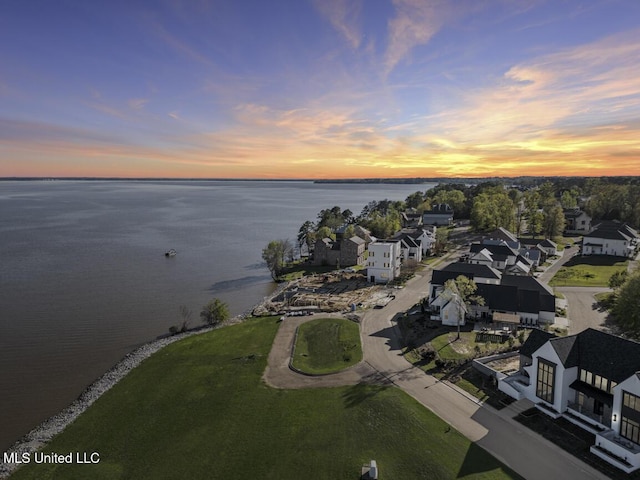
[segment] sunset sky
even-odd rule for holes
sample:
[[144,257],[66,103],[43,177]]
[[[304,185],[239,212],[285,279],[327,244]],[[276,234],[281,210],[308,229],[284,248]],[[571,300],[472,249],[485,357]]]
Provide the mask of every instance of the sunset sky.
[[535,175],[640,175],[640,0],[168,0],[164,1],[4,0],[0,5],[0,176],[78,176],[250,178],[465,177]]

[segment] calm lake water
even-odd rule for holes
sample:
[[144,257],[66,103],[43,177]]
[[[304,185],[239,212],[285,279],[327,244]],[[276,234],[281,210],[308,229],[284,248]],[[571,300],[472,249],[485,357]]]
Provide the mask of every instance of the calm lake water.
[[[314,220],[319,210],[337,205],[357,213],[371,200],[402,200],[417,190],[425,191],[433,185],[314,184],[310,182],[192,181],[36,181],[32,182],[0,182],[0,410],[0,452],[42,421],[66,407],[91,383],[130,351],[162,334],[179,321],[178,307],[183,303],[193,311],[192,325],[198,324],[200,307],[215,296],[228,303],[233,316],[249,309],[275,288],[261,258],[261,250],[271,239],[294,238],[304,220]],[[171,259],[163,255],[171,247],[179,253]]]

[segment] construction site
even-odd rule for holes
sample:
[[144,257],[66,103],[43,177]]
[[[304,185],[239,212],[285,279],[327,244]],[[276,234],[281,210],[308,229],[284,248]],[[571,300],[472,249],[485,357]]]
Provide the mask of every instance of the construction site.
[[341,271],[307,276],[289,283],[286,287],[254,309],[254,315],[283,314],[297,312],[342,312],[353,311],[360,308],[382,308],[394,298],[394,289],[383,285],[377,285],[367,282],[366,278],[362,273]]

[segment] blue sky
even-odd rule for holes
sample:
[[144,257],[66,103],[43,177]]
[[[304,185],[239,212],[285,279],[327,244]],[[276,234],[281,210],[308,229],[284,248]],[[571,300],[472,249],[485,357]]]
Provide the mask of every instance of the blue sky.
[[0,9],[0,176],[66,176],[288,178],[532,175],[640,175],[640,2],[633,0],[550,1],[526,0],[430,0],[119,1],[99,2],[6,0]]

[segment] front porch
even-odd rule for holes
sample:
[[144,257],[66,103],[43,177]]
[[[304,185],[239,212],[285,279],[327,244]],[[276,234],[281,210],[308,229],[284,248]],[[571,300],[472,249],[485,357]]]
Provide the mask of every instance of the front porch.
[[590,452],[627,473],[630,473],[640,468],[640,445],[634,443],[618,435],[614,430],[609,429],[596,435],[596,444],[590,448]]

